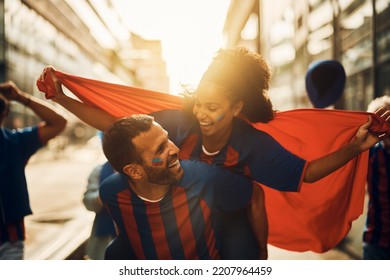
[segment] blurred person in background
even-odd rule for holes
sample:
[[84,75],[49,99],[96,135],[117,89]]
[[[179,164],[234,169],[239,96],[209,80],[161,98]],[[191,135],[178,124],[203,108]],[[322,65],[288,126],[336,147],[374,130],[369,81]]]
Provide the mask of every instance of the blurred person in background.
[[0,122],[2,123],[7,116],[10,110],[10,101],[15,101],[25,106],[33,111],[42,121],[34,126],[11,130],[1,126],[0,135],[0,246],[0,259],[5,259],[20,260],[24,258],[24,246],[25,234],[24,217],[33,213],[30,207],[26,178],[25,175],[25,167],[29,159],[37,150],[46,145],[48,141],[62,132],[66,125],[67,121],[57,110],[46,102],[24,92],[17,87],[11,80],[0,84]]
[[316,60],[311,63],[308,68],[305,78],[305,83],[306,89],[309,99],[312,104],[314,108],[333,108],[338,99],[342,96],[344,90],[346,79],[346,74],[344,68],[340,62],[336,60]]
[[115,172],[109,162],[105,162],[105,163],[97,165],[91,172],[88,178],[88,182],[86,191],[83,197],[83,203],[88,210],[96,213],[92,228],[91,234],[87,244],[86,253],[86,259],[99,260],[104,259],[104,254],[107,246],[116,235],[115,227],[111,217],[103,205],[99,195],[99,188],[104,179],[115,173]]
[[[368,260],[390,260],[390,136],[387,136],[370,149],[369,158],[369,163],[367,180],[368,206],[366,221],[363,234],[363,259]],[[383,96],[375,99],[368,105],[368,112],[373,112],[382,107],[390,109],[390,96]]]

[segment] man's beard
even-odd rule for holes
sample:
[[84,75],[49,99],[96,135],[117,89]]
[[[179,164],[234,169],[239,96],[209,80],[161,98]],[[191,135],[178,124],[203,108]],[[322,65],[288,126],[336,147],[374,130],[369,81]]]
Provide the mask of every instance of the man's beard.
[[178,182],[181,178],[179,176],[172,173],[171,172],[168,167],[163,169],[161,168],[147,166],[143,166],[144,169],[148,177],[148,181],[151,183],[162,185],[174,184]]

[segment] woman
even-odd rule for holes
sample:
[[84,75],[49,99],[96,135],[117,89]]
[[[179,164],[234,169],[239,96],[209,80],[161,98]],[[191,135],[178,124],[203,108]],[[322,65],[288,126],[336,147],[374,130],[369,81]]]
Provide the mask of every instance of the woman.
[[[368,132],[371,120],[360,127],[355,136],[353,141],[334,152],[308,162],[289,152],[269,135],[254,128],[240,117],[245,118],[251,122],[267,122],[273,119],[274,113],[266,91],[269,86],[270,73],[269,68],[262,57],[243,48],[239,48],[231,50],[223,50],[219,52],[203,76],[193,99],[193,116],[184,110],[169,110],[152,114],[156,119],[169,133],[170,137],[181,149],[180,158],[200,159],[211,163],[225,166],[235,172],[239,172],[252,177],[256,182],[278,190],[295,192],[299,190],[302,182],[314,182],[333,172],[376,143],[379,139],[376,135]],[[109,126],[117,118],[99,109],[88,106],[64,95],[62,91],[61,84],[55,76],[53,68],[46,68],[38,80],[47,83],[47,73],[53,79],[55,88],[53,101],[58,103],[95,128],[103,130]],[[386,112],[382,117],[387,118],[390,112]],[[229,230],[237,227],[230,225]]]

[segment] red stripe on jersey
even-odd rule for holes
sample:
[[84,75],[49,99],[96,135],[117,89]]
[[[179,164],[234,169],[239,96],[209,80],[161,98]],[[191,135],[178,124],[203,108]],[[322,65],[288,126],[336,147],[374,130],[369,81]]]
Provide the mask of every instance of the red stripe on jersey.
[[232,167],[237,166],[239,157],[239,153],[229,145],[227,148],[226,155],[225,159],[224,166],[228,168]]
[[186,160],[191,158],[191,155],[197,143],[198,135],[194,134],[187,136],[183,142],[180,148],[179,157],[182,160]]
[[202,209],[203,218],[205,222],[205,233],[206,243],[208,248],[209,254],[211,259],[220,259],[219,253],[217,249],[216,244],[215,233],[213,228],[212,223],[213,218],[212,217],[211,210],[203,199],[201,199],[200,201],[201,211]]
[[180,236],[181,244],[183,244],[183,248],[186,259],[198,259],[199,257],[196,250],[196,242],[191,221],[189,218],[190,216],[185,190],[184,188],[173,188],[172,199],[173,207],[175,210],[175,214],[177,222],[178,231]]
[[124,225],[128,238],[136,256],[139,259],[145,259],[145,256],[142,245],[141,240],[138,233],[138,227],[135,218],[132,205],[131,204],[131,193],[129,189],[125,189],[117,194],[117,201],[123,220]]
[[153,241],[157,254],[157,258],[163,260],[172,259],[168,244],[168,241],[165,233],[163,220],[161,214],[161,210],[158,203],[151,203],[145,201],[146,208],[146,212],[152,236]]
[[[371,241],[373,234],[373,228],[375,228],[374,210],[373,206],[374,205],[370,203],[368,206],[367,216],[369,223],[367,224],[367,228],[364,233],[365,240],[370,241]],[[368,170],[367,178],[368,182],[372,182],[373,178],[372,170],[370,167]],[[374,157],[371,157],[369,161],[369,166],[372,166],[374,159]],[[368,183],[370,184],[367,184],[368,191],[371,192],[370,188],[372,188],[372,183]]]

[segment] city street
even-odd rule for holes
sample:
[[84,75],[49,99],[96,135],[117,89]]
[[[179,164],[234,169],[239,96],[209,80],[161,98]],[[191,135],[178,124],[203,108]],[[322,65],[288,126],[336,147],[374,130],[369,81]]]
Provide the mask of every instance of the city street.
[[70,146],[64,151],[54,153],[44,149],[32,157],[26,169],[26,173],[29,189],[30,199],[33,215],[26,217],[26,259],[63,259],[69,254],[89,236],[94,214],[86,209],[82,202],[82,197],[86,187],[88,175],[95,165],[104,161],[104,157],[102,153],[100,143],[91,142],[84,147]]
[[[26,170],[26,174],[29,186],[30,200],[34,214],[26,217],[26,228],[27,234],[25,259],[65,259],[88,238],[90,231],[94,214],[86,210],[82,202],[82,197],[85,190],[89,173],[96,164],[103,162],[105,158],[101,151],[100,142],[91,141],[85,146],[70,146],[64,151],[54,154],[46,149],[42,150],[31,159]],[[331,250],[323,254],[318,254],[310,252],[299,253],[283,250],[269,245],[269,260],[288,260],[292,259],[305,260],[319,260],[323,259],[338,260],[353,259],[349,255],[338,249]]]

